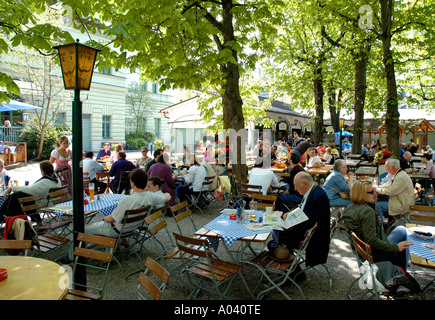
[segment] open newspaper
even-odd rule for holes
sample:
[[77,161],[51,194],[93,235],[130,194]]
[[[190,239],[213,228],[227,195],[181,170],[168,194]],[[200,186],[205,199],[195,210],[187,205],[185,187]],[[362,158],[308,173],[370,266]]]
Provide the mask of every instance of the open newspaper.
[[280,230],[284,229],[288,229],[307,220],[308,220],[308,218],[303,211],[303,210],[298,207],[288,213],[286,219],[283,219],[275,216],[275,218],[271,220],[268,217],[267,221],[264,221],[264,225],[270,225],[272,229],[276,229]]

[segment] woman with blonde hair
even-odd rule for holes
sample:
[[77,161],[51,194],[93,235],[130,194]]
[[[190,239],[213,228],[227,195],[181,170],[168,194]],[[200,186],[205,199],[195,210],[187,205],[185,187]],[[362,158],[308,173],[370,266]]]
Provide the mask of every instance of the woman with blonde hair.
[[124,150],[123,149],[123,148],[121,144],[117,144],[115,147],[115,149],[113,153],[111,154],[110,161],[113,163],[119,160],[119,152]]
[[370,246],[373,254],[374,262],[388,261],[406,270],[408,265],[410,255],[408,247],[413,243],[406,241],[407,235],[407,229],[403,226],[398,226],[387,236],[384,231],[382,224],[374,210],[374,190],[371,182],[358,180],[352,184],[350,191],[350,198],[352,202],[345,210],[343,214],[343,219],[354,231],[358,237]]
[[72,153],[69,148],[70,142],[67,136],[61,135],[58,140],[59,148],[52,151],[49,160],[51,164],[54,164],[55,172],[59,178],[61,182],[62,186],[68,186],[69,193],[72,195],[72,171],[70,163],[72,157]]

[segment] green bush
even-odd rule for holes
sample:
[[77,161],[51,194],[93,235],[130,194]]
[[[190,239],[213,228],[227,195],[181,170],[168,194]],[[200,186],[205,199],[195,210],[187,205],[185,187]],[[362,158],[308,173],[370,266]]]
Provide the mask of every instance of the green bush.
[[[40,133],[40,129],[37,116],[30,119],[26,124],[20,136],[20,141],[27,142],[27,156],[28,160],[37,158],[41,134]],[[63,127],[57,128],[54,123],[50,123],[45,132],[44,136],[44,140],[43,147],[41,155],[40,160],[48,160],[52,151],[58,147],[58,139],[61,134],[68,134],[67,128]]]
[[137,138],[135,132],[128,132],[130,133],[126,133],[126,142],[129,146],[130,151],[131,150],[138,150],[142,147],[148,145],[148,143],[153,141],[155,137],[155,134],[150,132],[140,132]]

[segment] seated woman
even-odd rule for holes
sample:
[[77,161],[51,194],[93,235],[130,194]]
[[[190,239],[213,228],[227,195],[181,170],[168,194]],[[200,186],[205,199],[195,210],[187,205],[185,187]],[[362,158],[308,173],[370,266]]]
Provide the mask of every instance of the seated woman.
[[[342,198],[338,193],[342,191],[347,192],[351,189],[344,175],[347,173],[347,166],[345,160],[339,159],[334,162],[333,168],[333,172],[326,178],[323,188],[327,194],[330,201],[330,206],[343,206],[347,207],[351,202],[351,200]],[[353,172],[349,172],[348,175],[353,176]]]
[[171,167],[165,161],[167,155],[163,155],[158,158],[156,163],[149,168],[148,172],[148,176],[153,177],[157,177],[161,178],[164,182],[162,188],[163,193],[170,193],[171,197],[170,205],[172,206],[176,204],[174,194],[174,186],[175,180],[173,176]]
[[189,169],[187,173],[184,177],[185,183],[186,184],[178,189],[178,194],[180,202],[188,201],[190,204],[190,201],[187,195],[193,195],[191,194],[198,195],[202,191],[203,187],[203,183],[208,174],[207,169],[203,166],[201,166],[196,154],[193,159],[194,163]]
[[[0,220],[2,221],[4,216],[14,216],[23,214],[18,199],[20,198],[37,195],[42,195],[44,200],[46,199],[51,189],[54,188],[61,187],[60,179],[55,175],[53,166],[50,161],[46,160],[39,163],[42,177],[30,186],[16,186],[10,187],[4,192],[3,198],[7,199],[0,210]],[[41,221],[39,214],[32,214],[31,217],[32,221],[39,222]],[[13,190],[13,194],[9,195]]]
[[372,182],[356,180],[352,185],[350,195],[352,204],[347,207],[343,214],[343,219],[355,232],[358,237],[370,246],[373,254],[374,262],[388,261],[406,270],[410,256],[408,247],[413,243],[406,241],[407,235],[407,229],[403,226],[398,226],[387,237],[383,229],[382,224],[373,208],[374,196]]
[[327,147],[323,156],[323,161],[327,164],[334,164],[335,160],[335,159],[331,152],[332,152],[332,149],[329,147]]

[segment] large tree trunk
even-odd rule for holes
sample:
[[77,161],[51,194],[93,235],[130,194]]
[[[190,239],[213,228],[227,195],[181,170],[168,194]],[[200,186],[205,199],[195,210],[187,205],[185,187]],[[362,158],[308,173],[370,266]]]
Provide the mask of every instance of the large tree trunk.
[[398,109],[398,99],[393,56],[391,49],[391,37],[392,39],[391,29],[393,5],[392,0],[380,0],[381,10],[382,31],[383,61],[386,76],[387,88],[387,105],[386,120],[387,142],[387,149],[392,152],[392,157],[397,158],[399,157],[399,141],[400,137],[399,124],[399,119],[400,115]]
[[355,116],[354,123],[354,128],[352,146],[352,153],[357,154],[361,153],[361,149],[363,142],[363,135],[364,113],[364,109],[367,86],[367,73],[368,55],[370,48],[367,44],[361,52],[355,59],[355,93],[354,112]]
[[314,143],[317,147],[321,141],[323,143],[323,133],[322,135],[323,127],[323,117],[324,113],[323,106],[323,101],[324,95],[323,84],[322,69],[318,66],[314,71],[314,84],[315,108],[316,112],[315,116],[314,135]]
[[[232,7],[232,0],[226,0],[222,2],[223,11],[222,22],[223,38],[224,39],[222,49],[230,49],[236,63],[229,62],[221,66],[221,70],[225,76],[225,82],[223,85],[223,92],[221,96],[223,107],[223,115],[224,129],[232,129],[237,132],[245,127],[243,112],[243,102],[240,93],[239,79],[240,77],[238,65],[237,63],[238,59],[237,51],[225,44],[235,41],[234,33],[233,18],[231,11]],[[237,147],[231,150],[237,150],[237,163],[232,165],[232,174],[234,183],[232,190],[238,195],[242,182],[246,182],[247,177],[246,162],[242,157],[245,153],[241,151],[245,146],[245,141],[242,142],[240,138],[233,142]]]

